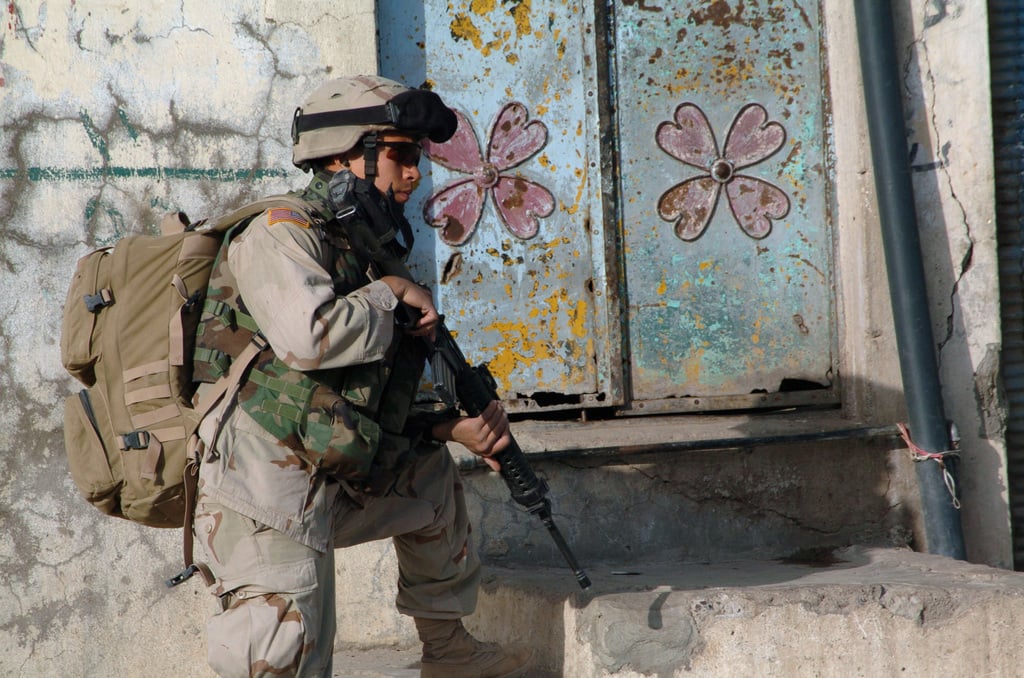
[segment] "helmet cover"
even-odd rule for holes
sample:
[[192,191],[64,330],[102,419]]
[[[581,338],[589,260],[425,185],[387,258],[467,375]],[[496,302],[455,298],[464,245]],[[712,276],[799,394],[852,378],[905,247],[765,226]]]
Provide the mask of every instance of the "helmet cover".
[[436,93],[425,90],[413,89],[395,81],[379,76],[354,76],[334,79],[318,87],[296,111],[293,120],[293,163],[304,170],[312,160],[340,155],[352,149],[364,135],[371,132],[398,131],[417,137],[427,137],[440,144],[454,134],[457,118]]

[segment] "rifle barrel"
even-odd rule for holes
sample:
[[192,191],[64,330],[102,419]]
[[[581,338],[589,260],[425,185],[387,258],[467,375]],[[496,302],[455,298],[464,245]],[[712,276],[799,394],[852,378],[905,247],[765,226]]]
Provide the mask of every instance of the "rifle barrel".
[[[513,499],[531,513],[538,515],[574,574],[578,583],[583,590],[587,590],[591,585],[589,578],[577,562],[568,544],[555,524],[551,512],[550,500],[546,496],[549,490],[546,482],[536,476],[528,460],[513,436],[508,446],[493,457],[501,466],[501,475],[509,489]],[[432,361],[432,368],[436,364],[434,377],[455,384],[456,397],[463,409],[471,416],[479,416],[491,401],[499,399],[494,381],[485,365],[474,367],[469,364],[441,318],[433,350],[442,360]],[[454,375],[436,374],[450,368]]]
[[547,529],[550,535],[572,571],[581,589],[585,591],[591,587],[591,581],[586,573],[579,564],[570,548],[555,523],[551,514],[549,501],[546,498],[543,502],[545,506],[543,512],[539,511],[536,512]]

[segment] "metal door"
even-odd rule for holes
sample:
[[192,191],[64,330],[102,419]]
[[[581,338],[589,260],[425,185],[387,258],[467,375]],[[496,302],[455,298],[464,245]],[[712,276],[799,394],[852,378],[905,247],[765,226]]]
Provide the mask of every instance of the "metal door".
[[[822,59],[822,27],[817,2],[720,2],[676,1],[653,12],[652,3],[616,2],[612,13],[618,132],[631,396],[647,409],[742,407],[786,400],[784,395],[768,399],[762,394],[832,385],[834,328],[831,262],[832,245],[825,147],[826,106]],[[807,401],[807,393],[790,395],[790,402]],[[829,398],[819,391],[811,399]]]
[[606,236],[601,210],[597,101],[592,16],[581,4],[547,0],[500,2],[381,0],[378,4],[381,74],[406,83],[433,86],[458,113],[461,122],[455,137],[442,146],[427,146],[431,173],[406,209],[412,221],[434,226],[420,228],[412,268],[420,279],[433,284],[442,311],[472,361],[486,361],[504,397],[517,408],[578,408],[622,402],[615,385],[619,369],[617,327],[610,329],[608,319],[618,302],[609,298],[605,259]]
[[827,103],[824,96],[823,31],[817,2],[649,2],[382,0],[378,3],[381,73],[402,81],[435,87],[460,112],[460,133],[443,148],[431,148],[432,173],[408,211],[436,226],[422,228],[414,270],[436,288],[440,303],[473,359],[488,362],[505,397],[523,408],[616,406],[623,413],[823,402],[835,400],[831,215],[827,165]]

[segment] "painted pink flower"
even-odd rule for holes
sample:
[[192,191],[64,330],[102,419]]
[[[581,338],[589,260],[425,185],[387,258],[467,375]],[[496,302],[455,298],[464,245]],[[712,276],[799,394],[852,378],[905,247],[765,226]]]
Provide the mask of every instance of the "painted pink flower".
[[457,110],[458,126],[453,137],[442,145],[424,141],[424,150],[431,160],[451,170],[470,175],[447,184],[428,198],[423,209],[424,219],[432,226],[440,229],[441,239],[448,244],[455,246],[464,244],[475,231],[481,216],[486,194],[490,195],[501,222],[508,231],[519,238],[528,239],[536,235],[539,225],[538,218],[548,216],[554,211],[554,198],[546,188],[518,174],[504,173],[524,162],[542,149],[547,143],[547,127],[540,121],[528,121],[529,116],[525,106],[517,102],[510,102],[501,109],[492,128],[484,159],[471,123],[465,114]]
[[666,191],[658,201],[658,213],[663,220],[675,222],[675,234],[682,239],[690,242],[700,237],[709,225],[724,185],[731,212],[743,232],[755,239],[765,238],[771,230],[771,220],[783,218],[789,211],[790,203],[786,194],[779,188],[761,179],[736,173],[774,155],[785,144],[786,132],[780,123],[767,121],[767,112],[760,104],[749,103],[740,110],[727,133],[724,152],[720,154],[714,134],[704,113],[693,103],[683,103],[675,110],[674,121],[661,123],[656,130],[656,140],[659,147],[673,157],[707,173],[688,179]]

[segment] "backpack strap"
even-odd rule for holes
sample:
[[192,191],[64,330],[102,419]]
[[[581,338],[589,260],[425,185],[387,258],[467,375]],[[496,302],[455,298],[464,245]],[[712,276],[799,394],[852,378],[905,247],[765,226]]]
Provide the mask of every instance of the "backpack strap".
[[221,232],[225,232],[241,222],[256,216],[269,209],[277,207],[286,207],[302,214],[311,223],[321,220],[315,215],[311,213],[309,203],[292,194],[279,194],[246,204],[232,212],[212,220],[203,220],[189,226],[190,230]]
[[[165,582],[167,587],[174,587],[186,581],[198,572],[201,574],[207,587],[212,585],[215,580],[207,565],[194,562],[194,550],[193,531],[200,460],[202,444],[197,433],[193,433],[189,442],[189,453],[184,476],[185,502],[185,515],[183,528],[183,557],[185,569]],[[200,421],[226,398],[230,401],[236,397],[244,375],[256,358],[269,344],[262,334],[257,332],[239,355],[232,363],[228,372],[214,383],[210,391],[197,404],[195,409]],[[220,433],[222,421],[219,417],[213,435],[214,442]]]
[[[185,512],[183,528],[183,559],[185,567],[180,573],[165,581],[166,587],[175,587],[199,572],[208,587],[216,581],[207,565],[194,562],[194,536],[193,532],[199,473],[203,444],[196,431],[192,433],[188,445],[188,461],[184,472]],[[201,422],[225,397],[229,402],[236,397],[244,376],[257,357],[269,344],[261,332],[256,331],[244,350],[233,359],[229,368],[195,404],[196,419]],[[203,232],[226,233],[242,222],[250,219],[271,208],[284,206],[299,212],[312,223],[314,219],[307,202],[292,194],[281,194],[247,204],[228,214],[211,221],[204,220],[188,225],[185,229]],[[212,436],[214,441],[219,437],[222,421],[219,417]]]
[[166,586],[170,588],[182,583],[190,578],[195,573],[200,573],[206,585],[210,586],[216,581],[208,567],[202,563],[194,563],[193,529],[198,483],[199,462],[192,453],[199,448],[193,446],[194,439],[190,440],[189,449],[190,456],[185,468],[183,486],[184,490],[185,510],[183,541],[183,560],[186,568],[173,577],[165,581]]

